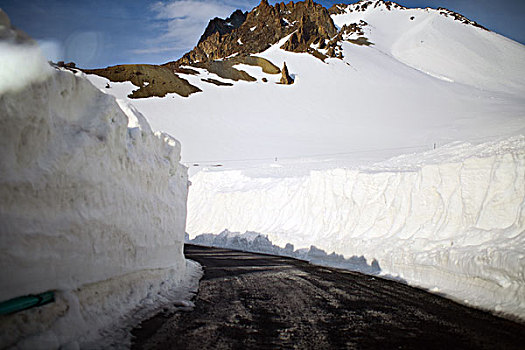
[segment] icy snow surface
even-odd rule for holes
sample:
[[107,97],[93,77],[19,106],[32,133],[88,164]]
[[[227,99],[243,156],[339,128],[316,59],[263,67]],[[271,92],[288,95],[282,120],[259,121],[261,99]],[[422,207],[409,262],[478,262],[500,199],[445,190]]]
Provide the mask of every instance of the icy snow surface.
[[55,348],[64,345],[74,348],[80,344],[95,341],[121,318],[130,319],[130,313],[139,306],[145,310],[152,310],[158,302],[189,297],[189,292],[197,283],[200,269],[197,264],[185,261],[182,250],[185,226],[188,182],[187,168],[180,164],[180,143],[166,134],[152,132],[146,120],[133,106],[101,92],[79,73],[53,70],[43,59],[22,60],[20,55],[39,51],[30,44],[17,44],[13,41],[0,44],[1,55],[8,57],[9,70],[0,70],[0,220],[0,301],[29,294],[36,294],[51,290],[56,291],[57,302],[1,318],[0,348],[14,345],[28,349]]
[[[238,66],[257,78],[257,82],[236,82],[230,87],[220,87],[202,82],[202,78],[225,80],[203,70],[196,76],[183,76],[204,91],[185,98],[173,94],[163,98],[140,99],[131,102],[147,115],[153,128],[171,133],[184,144],[182,159],[190,168],[192,186],[189,194],[187,231],[191,238],[207,233],[257,231],[282,248],[289,242],[300,249],[312,246],[350,258],[364,256],[368,263],[376,259],[382,273],[396,275],[411,283],[438,291],[462,302],[525,318],[525,220],[524,215],[525,47],[499,35],[455,20],[431,9],[388,9],[380,2],[366,10],[333,16],[336,26],[366,21],[363,31],[373,46],[362,46],[342,42],[344,60],[328,59],[324,62],[307,54],[286,52],[279,48],[287,38],[259,54],[281,68],[285,61],[296,82],[290,86],[274,84],[281,77],[263,73],[259,67]],[[135,88],[129,83],[110,83],[111,89],[105,89],[106,79],[90,75],[90,80],[103,91],[124,99]]]

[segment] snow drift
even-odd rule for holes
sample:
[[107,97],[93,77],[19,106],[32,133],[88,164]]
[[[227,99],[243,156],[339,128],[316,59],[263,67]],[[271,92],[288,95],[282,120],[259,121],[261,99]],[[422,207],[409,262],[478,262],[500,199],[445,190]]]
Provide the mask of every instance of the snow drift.
[[[159,293],[173,292],[197,271],[195,264],[187,265],[182,252],[186,215],[187,169],[180,163],[180,143],[166,134],[152,132],[143,116],[123,101],[120,107],[114,97],[102,93],[80,74],[64,71],[56,71],[40,60],[20,61],[19,52],[39,52],[31,43],[17,43],[14,39],[7,43],[2,43],[0,56],[10,58],[6,66],[17,68],[0,70],[0,276],[0,300],[52,290],[58,291],[56,303],[2,318],[1,347],[17,344],[23,348],[52,348],[73,341],[85,342],[100,337],[99,330],[110,325],[140,303],[155,301]],[[19,72],[36,72],[36,77],[18,75]]]
[[463,302],[525,318],[525,181],[525,136],[480,145],[456,144],[426,153],[400,157],[368,168],[312,171],[306,176],[283,176],[283,169],[267,170],[264,176],[254,170],[203,171],[193,176],[188,205],[188,232],[191,238],[203,233],[219,234],[225,229],[238,232],[251,231],[266,234],[269,240],[283,248],[288,242],[299,248],[315,246],[329,253],[333,252],[349,257],[363,255],[367,261],[377,260],[383,273],[398,276],[413,284],[438,291]]

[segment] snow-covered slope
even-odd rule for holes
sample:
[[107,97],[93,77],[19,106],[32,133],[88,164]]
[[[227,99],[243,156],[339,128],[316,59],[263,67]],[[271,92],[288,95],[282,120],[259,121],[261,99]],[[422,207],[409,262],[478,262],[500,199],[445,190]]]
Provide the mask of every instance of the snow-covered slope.
[[[100,337],[99,330],[108,327],[141,303],[154,301],[161,293],[174,292],[196,268],[192,263],[187,270],[182,250],[186,216],[187,183],[187,168],[180,164],[180,143],[167,134],[153,133],[145,119],[135,108],[102,93],[80,74],[54,70],[42,59],[20,61],[19,52],[39,54],[38,49],[28,43],[15,45],[14,41],[1,44],[2,67],[11,67],[0,72],[0,289],[0,301],[30,294],[56,290],[56,302],[38,309],[2,317],[0,347],[16,345],[22,348],[57,348],[63,344],[88,341]],[[33,75],[16,75],[19,70],[33,73]]]
[[[182,160],[187,164],[235,166],[240,160],[262,159],[266,161],[288,157],[325,159],[327,154],[352,153],[344,159],[349,163],[359,164],[364,160],[383,160],[390,156],[412,150],[424,150],[453,141],[464,140],[475,142],[523,133],[525,129],[525,66],[525,46],[491,32],[444,16],[438,10],[385,8],[381,1],[378,7],[369,6],[366,11],[333,16],[335,23],[340,26],[365,20],[370,23],[361,28],[373,45],[362,46],[343,41],[341,45],[344,56],[343,60],[332,58],[322,61],[306,53],[294,53],[279,49],[287,38],[258,55],[268,59],[280,68],[285,61],[296,82],[290,86],[274,84],[281,77],[263,73],[259,67],[240,67],[258,79],[256,82],[230,81],[234,86],[217,86],[200,80],[206,78],[228,81],[201,69],[198,76],[179,74],[203,91],[186,98],[173,94],[163,98],[138,99],[133,102],[147,115],[153,128],[170,133],[184,144]],[[107,92],[124,99],[135,87],[129,83],[110,83],[111,89],[104,89],[107,79],[89,75],[94,83]]]
[[[359,11],[354,4],[331,16],[339,28],[357,26],[361,30],[344,34],[340,46],[344,59],[327,58],[324,62],[309,54],[281,50],[288,37],[259,54],[281,68],[285,61],[296,83],[288,86],[275,84],[281,77],[264,73],[257,67],[239,67],[257,78],[256,82],[228,81],[200,68],[199,75],[184,77],[203,91],[184,98],[177,95],[132,101],[148,115],[153,128],[170,132],[185,144],[182,159],[192,170],[187,229],[191,238],[202,233],[220,233],[224,230],[268,234],[274,244],[292,243],[297,247],[314,246],[349,257],[356,255],[377,260],[383,272],[401,276],[410,283],[436,289],[456,299],[525,318],[524,263],[523,161],[525,146],[525,46],[488,31],[449,11],[425,9],[406,9],[379,1],[361,1]],[[104,88],[108,80],[92,76],[91,80],[104,91],[123,98],[136,88],[127,83],[110,83],[111,89]],[[234,86],[218,86],[203,82],[204,77],[230,83]],[[414,154],[408,158],[390,158],[404,154]],[[357,45],[364,42],[363,36],[373,45]]]
[[447,10],[423,9],[410,9],[397,6],[390,6],[380,1],[376,2],[368,1],[369,5],[362,11],[363,6],[367,1],[346,6],[338,5],[342,13],[332,16],[335,24],[341,26],[364,21],[368,24],[362,27],[368,39],[375,44],[375,48],[409,66],[435,77],[451,82],[464,84],[484,90],[499,91],[523,95],[525,91],[525,71],[523,63],[525,49],[523,45],[477,26],[465,18],[455,19],[457,15]]

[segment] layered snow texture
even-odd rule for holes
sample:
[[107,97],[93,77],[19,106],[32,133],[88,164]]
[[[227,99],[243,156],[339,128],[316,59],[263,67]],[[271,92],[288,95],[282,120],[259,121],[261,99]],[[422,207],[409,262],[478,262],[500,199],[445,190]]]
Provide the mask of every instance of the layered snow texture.
[[[42,64],[38,59],[34,68],[31,61],[18,61],[18,70],[1,72],[0,79],[0,234],[0,300],[52,290],[75,294],[78,302],[60,300],[48,308],[53,310],[63,301],[68,305],[56,317],[76,311],[80,318],[91,316],[83,322],[61,321],[62,329],[54,319],[46,333],[46,323],[35,320],[37,331],[44,334],[33,343],[46,348],[46,338],[56,340],[50,347],[74,340],[88,340],[97,336],[97,329],[112,321],[146,297],[154,298],[157,292],[180,285],[186,272],[186,262],[182,253],[185,223],[188,181],[186,168],[180,164],[180,143],[166,134],[152,132],[143,116],[125,102],[118,104],[114,97],[102,93],[80,74],[46,68],[46,78],[28,79],[21,77],[24,83],[13,84],[19,71],[39,71]],[[30,335],[18,333],[2,334],[1,348]],[[19,47],[10,44],[2,55],[16,59]],[[23,46],[24,50],[38,50],[31,46]],[[39,311],[42,318],[49,317],[45,311]]]
[[521,136],[502,141],[479,145],[455,144],[422,154],[401,157],[367,168],[312,171],[307,176],[283,177],[280,167],[264,176],[252,170],[203,171],[193,176],[188,205],[188,234],[192,238],[202,233],[220,234],[224,229],[239,232],[251,231],[264,234],[275,244],[284,248],[288,242],[299,248],[306,248],[312,245],[329,253],[334,252],[348,257],[363,256],[369,261],[377,260],[383,273],[397,276],[415,285],[421,286],[473,305],[525,318],[525,137]]

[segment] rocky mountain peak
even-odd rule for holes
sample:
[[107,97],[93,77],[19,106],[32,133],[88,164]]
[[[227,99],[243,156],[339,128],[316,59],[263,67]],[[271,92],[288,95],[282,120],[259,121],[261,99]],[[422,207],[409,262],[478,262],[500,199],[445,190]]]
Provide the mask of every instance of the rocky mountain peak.
[[323,59],[329,56],[335,57],[338,51],[333,49],[329,52],[321,53],[311,46],[315,44],[326,47],[332,38],[337,35],[337,29],[334,24],[327,9],[311,0],[294,3],[278,3],[272,6],[266,0],[262,0],[260,4],[251,11],[245,14],[238,10],[225,20],[216,18],[211,21],[196,47],[176,62],[178,65],[212,61],[235,55],[248,55],[263,51],[287,35],[294,33],[283,47],[283,49],[295,52],[308,52],[319,58]]
[[197,43],[199,44],[215,33],[219,33],[219,37],[220,36],[227,34],[238,28],[242,25],[246,19],[246,14],[248,13],[244,13],[238,9],[230,15],[227,19],[222,19],[217,17],[211,20]]

